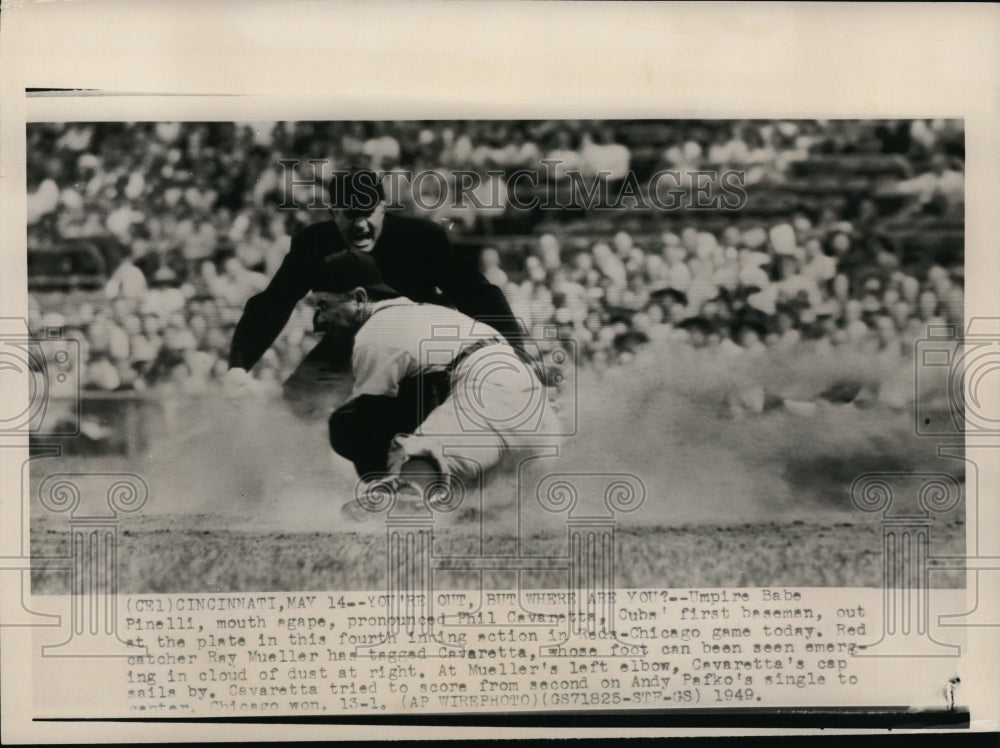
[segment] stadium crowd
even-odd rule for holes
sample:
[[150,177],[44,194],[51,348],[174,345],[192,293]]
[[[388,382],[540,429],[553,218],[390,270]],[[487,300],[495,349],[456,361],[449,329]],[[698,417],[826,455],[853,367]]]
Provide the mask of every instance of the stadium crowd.
[[[745,170],[747,184],[779,183],[794,163],[819,155],[875,154],[899,160],[899,171],[890,188],[907,197],[907,211],[960,206],[963,198],[961,123],[917,120],[901,122],[658,122],[656,138],[626,145],[629,123],[598,122],[298,123],[144,123],[33,125],[28,129],[28,254],[72,240],[108,239],[103,287],[98,293],[33,292],[29,317],[32,328],[63,327],[65,335],[81,340],[81,378],[86,388],[107,391],[156,389],[204,392],[224,373],[230,334],[246,300],[264,286],[289,247],[289,233],[324,216],[304,209],[283,210],[281,158],[326,159],[325,169],[363,162],[375,169],[539,169],[544,158],[592,176],[601,171],[618,180],[630,169],[730,167]],[[629,362],[648,343],[710,351],[721,356],[757,357],[769,350],[853,351],[905,361],[929,324],[962,323],[962,268],[929,264],[907,267],[878,233],[881,216],[874,200],[864,199],[850,209],[835,205],[812,213],[803,209],[767,220],[734,220],[722,229],[673,222],[642,231],[610,231],[581,237],[556,227],[525,237],[486,236],[478,260],[486,277],[504,290],[515,312],[542,342],[544,325],[556,326],[559,339],[576,341],[583,364],[600,371]],[[276,388],[315,344],[310,306],[303,302],[276,343],[252,372],[262,388]],[[462,206],[430,217],[461,219],[460,231],[475,232],[477,217]],[[311,201],[311,188],[299,185],[301,204]]]

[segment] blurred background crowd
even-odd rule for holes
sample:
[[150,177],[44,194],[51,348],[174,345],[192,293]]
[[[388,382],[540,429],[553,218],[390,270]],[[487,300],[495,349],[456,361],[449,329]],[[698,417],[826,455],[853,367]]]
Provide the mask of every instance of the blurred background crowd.
[[[305,208],[317,193],[308,185],[294,186],[297,209],[287,209],[285,159],[324,159],[318,180],[331,169],[363,164],[379,170],[435,170],[448,185],[456,170],[492,171],[480,189],[502,197],[483,208],[459,200],[429,209],[402,195],[405,210],[449,225],[452,241],[507,297],[517,314],[546,348],[573,343],[582,367],[601,372],[618,369],[652,345],[661,353],[699,351],[709,365],[778,351],[880,357],[911,369],[913,345],[934,324],[962,324],[964,133],[960,120],[832,121],[645,121],[157,123],[33,124],[28,126],[28,241],[30,325],[37,332],[53,326],[82,342],[79,377],[86,389],[208,392],[225,371],[229,340],[247,299],[265,286],[288,249],[291,232],[327,216],[322,208]],[[739,210],[601,210],[579,203],[552,210],[512,208],[504,174],[520,169],[541,174],[534,191],[561,190],[569,170],[615,186],[631,172],[642,182],[661,169],[740,171],[748,200]],[[309,301],[301,303],[278,341],[252,372],[263,388],[276,388],[316,343]]]

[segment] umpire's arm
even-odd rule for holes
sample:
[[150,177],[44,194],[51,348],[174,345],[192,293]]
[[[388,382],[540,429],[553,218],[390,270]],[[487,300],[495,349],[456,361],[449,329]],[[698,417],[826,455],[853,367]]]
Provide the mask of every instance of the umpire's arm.
[[229,368],[251,369],[274,342],[287,323],[295,306],[310,290],[311,274],[305,248],[293,237],[291,246],[281,265],[265,290],[250,298],[246,304],[243,314],[235,329],[229,355]]
[[427,243],[430,250],[435,283],[459,312],[494,327],[514,346],[520,350],[523,346],[526,333],[521,323],[515,318],[512,310],[501,289],[491,283],[469,262],[458,254],[452,246],[444,229],[435,224],[433,228],[434,234]]

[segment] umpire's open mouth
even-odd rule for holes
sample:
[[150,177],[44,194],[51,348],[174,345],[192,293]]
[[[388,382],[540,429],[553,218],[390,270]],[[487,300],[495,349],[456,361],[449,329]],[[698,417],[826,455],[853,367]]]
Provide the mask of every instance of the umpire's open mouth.
[[353,223],[348,230],[348,240],[357,248],[363,248],[367,247],[372,243],[374,236],[374,230],[371,224],[366,220]]

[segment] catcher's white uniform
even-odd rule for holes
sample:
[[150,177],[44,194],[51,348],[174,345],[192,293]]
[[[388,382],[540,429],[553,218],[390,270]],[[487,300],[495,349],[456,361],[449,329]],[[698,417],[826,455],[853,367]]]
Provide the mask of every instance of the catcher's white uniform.
[[498,331],[455,310],[433,304],[419,304],[402,298],[373,303],[371,316],[358,331],[355,338],[352,365],[355,381],[352,397],[364,395],[396,396],[403,378],[430,372],[450,370],[452,390],[446,401],[433,410],[413,434],[399,434],[392,440],[388,462],[391,473],[397,473],[408,458],[422,458],[434,461],[444,475],[468,480],[497,464],[508,450],[515,446],[527,456],[540,449],[558,443],[559,425],[544,387],[531,366],[524,362]]

